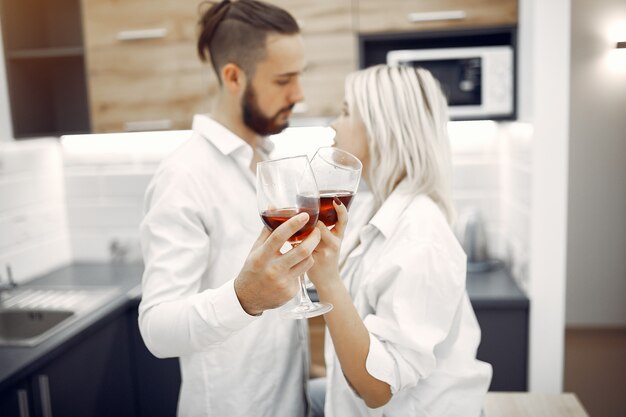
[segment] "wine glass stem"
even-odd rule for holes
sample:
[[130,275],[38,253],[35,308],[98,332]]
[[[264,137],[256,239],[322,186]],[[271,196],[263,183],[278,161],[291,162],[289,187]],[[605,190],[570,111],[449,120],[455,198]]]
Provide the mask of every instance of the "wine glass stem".
[[304,277],[304,274],[303,274],[299,276],[300,292],[300,304],[301,306],[306,305],[311,305],[313,304],[308,295],[308,294]]

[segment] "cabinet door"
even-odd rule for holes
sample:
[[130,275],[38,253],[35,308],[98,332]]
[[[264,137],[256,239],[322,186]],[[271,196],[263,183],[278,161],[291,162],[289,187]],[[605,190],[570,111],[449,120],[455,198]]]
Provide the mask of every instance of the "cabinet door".
[[489,391],[527,391],[528,335],[528,308],[475,308],[475,313],[481,329],[481,341],[477,354],[477,358],[492,365],[493,374]]
[[125,316],[121,315],[115,319],[102,324],[98,324],[87,330],[91,334],[82,336],[82,340],[69,348],[33,374],[32,381],[35,387],[35,401],[40,416],[69,417],[83,416],[106,417],[136,416],[133,381],[128,339],[129,334]]
[[139,332],[137,306],[133,306],[127,315],[129,327],[134,371],[136,376],[137,392],[138,416],[142,417],[163,416],[176,416],[176,411],[181,381],[180,368],[178,358],[158,359],[148,351]]
[[95,132],[172,129],[189,129],[194,113],[209,111],[209,96],[217,89],[217,81],[208,65],[203,65],[197,56],[195,43],[198,14],[198,2],[194,0],[129,0],[121,2],[114,0],[83,0],[83,21],[85,37],[87,70],[90,99],[92,128]]
[[470,28],[515,25],[517,21],[517,0],[392,0],[388,1],[370,0],[356,0],[357,6],[358,31],[362,33],[406,31],[438,29]]
[[32,405],[32,397],[30,388],[26,382],[20,382],[0,392],[0,417],[29,417],[34,416]]
[[302,83],[305,99],[303,105],[296,108],[299,116],[316,117],[333,117],[339,114],[344,93],[344,82],[346,75],[357,69],[357,49],[352,16],[351,0],[323,0],[319,1],[301,0],[274,0],[270,1],[290,12],[299,23],[304,41],[307,68],[302,77]]

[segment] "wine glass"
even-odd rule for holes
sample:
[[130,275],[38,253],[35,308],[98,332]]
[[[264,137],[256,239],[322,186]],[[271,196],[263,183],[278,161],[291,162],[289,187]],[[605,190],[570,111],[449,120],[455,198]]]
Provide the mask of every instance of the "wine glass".
[[348,152],[334,147],[323,147],[318,149],[311,161],[311,167],[314,173],[320,195],[320,203],[319,220],[323,222],[327,227],[333,227],[338,220],[336,212],[333,205],[334,198],[337,197],[345,206],[348,209],[357,190],[361,176],[362,164],[360,160]]
[[[272,231],[297,214],[304,212],[309,213],[309,220],[299,231],[289,238],[289,243],[294,247],[303,241],[314,229],[318,219],[319,211],[319,192],[307,157],[303,155],[261,162],[257,164],[257,199],[259,212],[264,224]],[[300,319],[318,316],[331,310],[333,305],[326,303],[313,303],[309,297],[304,282],[303,276],[299,276],[299,283],[300,287],[299,296],[300,300],[298,305],[291,309],[281,310],[280,315],[286,318]]]

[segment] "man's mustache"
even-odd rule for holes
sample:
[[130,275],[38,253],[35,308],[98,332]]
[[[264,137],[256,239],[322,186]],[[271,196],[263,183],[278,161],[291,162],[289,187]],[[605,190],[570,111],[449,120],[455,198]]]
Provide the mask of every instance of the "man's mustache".
[[294,108],[295,104],[295,103],[292,104],[284,108],[277,112],[276,116],[284,112],[290,111]]

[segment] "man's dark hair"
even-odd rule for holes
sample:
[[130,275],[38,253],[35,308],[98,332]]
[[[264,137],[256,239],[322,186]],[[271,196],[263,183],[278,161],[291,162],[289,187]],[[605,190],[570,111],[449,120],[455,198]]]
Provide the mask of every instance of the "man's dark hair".
[[202,4],[209,4],[210,8],[203,14],[199,22],[200,30],[197,46],[198,52],[202,61],[206,62],[209,58],[221,84],[220,70],[226,63],[233,63],[239,66],[245,72],[248,77],[252,77],[257,62],[265,57],[266,50],[265,45],[268,34],[273,33],[288,35],[299,33],[299,27],[294,18],[286,11],[276,6],[255,0],[240,0],[236,1],[224,0],[218,3],[210,2]]

